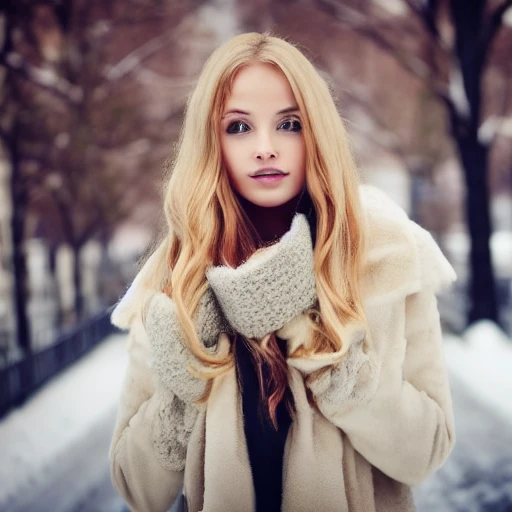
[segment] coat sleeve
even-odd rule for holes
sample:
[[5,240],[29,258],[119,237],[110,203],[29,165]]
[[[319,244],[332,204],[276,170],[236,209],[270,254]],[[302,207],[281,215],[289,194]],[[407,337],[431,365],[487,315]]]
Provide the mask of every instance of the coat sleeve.
[[455,279],[455,273],[427,232],[420,227],[416,233],[423,277],[421,289],[394,306],[397,318],[405,316],[404,326],[395,331],[399,339],[382,341],[384,346],[377,348],[370,343],[365,345],[361,330],[354,330],[355,337],[344,361],[318,378],[307,381],[319,408],[326,418],[345,432],[354,448],[373,465],[392,478],[410,485],[416,485],[443,463],[450,453],[455,441],[454,422],[450,389],[444,357],[440,320],[435,293]]
[[[155,512],[168,510],[182,489],[184,472],[183,468],[168,468],[162,463],[158,447],[155,443],[155,433],[174,437],[176,429],[173,424],[183,422],[184,418],[180,416],[184,409],[174,402],[177,397],[163,396],[155,390],[150,369],[149,344],[145,330],[140,319],[131,321],[127,351],[129,359],[121,394],[115,428],[109,453],[112,483],[132,511]],[[126,328],[118,314],[113,316],[117,325]]]

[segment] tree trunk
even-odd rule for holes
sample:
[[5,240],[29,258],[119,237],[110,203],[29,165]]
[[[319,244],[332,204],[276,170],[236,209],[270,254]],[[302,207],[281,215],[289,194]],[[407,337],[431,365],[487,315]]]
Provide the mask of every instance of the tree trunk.
[[468,313],[468,325],[481,319],[489,319],[499,324],[499,319],[496,296],[495,282],[490,249],[491,226],[487,177],[488,157],[488,148],[481,144],[475,137],[470,139],[466,138],[457,139],[457,142],[461,160],[464,167],[464,174],[467,187],[466,202],[466,213],[471,244],[469,260],[470,270],[469,296],[471,304]]
[[25,223],[28,199],[20,173],[17,146],[17,136],[16,129],[13,129],[12,137],[9,142],[8,152],[10,156],[11,169],[10,190],[12,209],[11,226],[12,248],[12,261],[14,280],[14,300],[16,319],[16,332],[18,345],[25,354],[29,354],[31,350],[30,332],[27,312],[28,290],[26,259],[23,246],[24,240]]
[[82,246],[78,244],[73,244],[72,248],[74,256],[73,261],[73,275],[74,293],[75,291],[74,300],[74,305],[75,313],[77,321],[81,320],[83,316],[84,310],[84,303],[82,289],[82,275],[80,259],[80,251]]
[[492,230],[489,205],[488,168],[488,147],[479,141],[478,133],[481,122],[482,88],[482,77],[485,69],[488,47],[481,47],[481,42],[484,24],[485,0],[474,0],[470,9],[465,0],[451,0],[450,7],[455,30],[455,50],[463,85],[463,93],[467,101],[467,107],[454,104],[451,114],[452,132],[456,141],[467,187],[466,196],[466,213],[471,244],[469,263],[471,271],[470,275],[469,292],[470,306],[467,319],[468,325],[481,319],[488,319],[499,323],[494,274],[489,243]]
[[61,293],[60,286],[57,273],[57,259],[58,245],[52,241],[48,242],[49,264],[49,270],[51,275],[53,286],[53,291],[55,300],[57,304],[56,325],[58,328],[62,325],[64,316],[63,313]]

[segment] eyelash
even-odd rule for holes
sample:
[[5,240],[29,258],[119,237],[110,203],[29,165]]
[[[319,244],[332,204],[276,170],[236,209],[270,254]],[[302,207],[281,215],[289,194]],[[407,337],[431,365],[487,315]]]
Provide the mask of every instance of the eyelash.
[[[241,120],[237,120],[230,123],[226,129],[226,133],[231,134],[238,134],[247,133],[250,129],[247,123]],[[290,123],[292,129],[285,129],[285,131],[293,133],[300,133],[302,129],[301,122],[297,119],[291,118],[283,121],[278,125],[278,129],[282,127],[286,124]],[[247,129],[241,131],[236,129],[244,125]]]

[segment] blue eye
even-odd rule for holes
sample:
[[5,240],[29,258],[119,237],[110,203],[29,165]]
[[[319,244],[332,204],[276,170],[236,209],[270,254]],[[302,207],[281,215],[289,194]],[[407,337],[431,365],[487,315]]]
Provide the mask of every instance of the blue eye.
[[280,124],[278,128],[286,131],[293,132],[301,132],[302,128],[300,121],[296,119],[289,119]]
[[245,123],[241,121],[235,121],[231,123],[227,126],[226,132],[229,134],[233,134],[244,133],[248,131],[249,131],[249,126]]

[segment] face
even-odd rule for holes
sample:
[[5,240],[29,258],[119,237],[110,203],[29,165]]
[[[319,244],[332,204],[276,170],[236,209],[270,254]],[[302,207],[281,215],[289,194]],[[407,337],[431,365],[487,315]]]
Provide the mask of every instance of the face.
[[243,68],[235,78],[231,93],[227,100],[222,113],[220,132],[220,141],[224,163],[227,170],[232,187],[244,198],[255,205],[263,207],[273,207],[282,205],[300,194],[305,184],[305,167],[306,155],[300,113],[292,90],[284,74],[277,68],[268,64],[256,63]]

